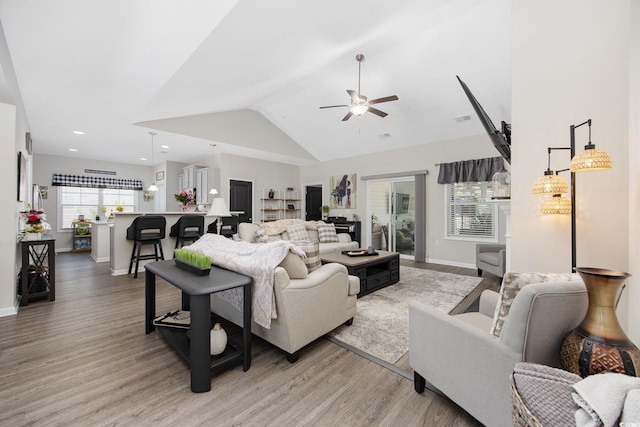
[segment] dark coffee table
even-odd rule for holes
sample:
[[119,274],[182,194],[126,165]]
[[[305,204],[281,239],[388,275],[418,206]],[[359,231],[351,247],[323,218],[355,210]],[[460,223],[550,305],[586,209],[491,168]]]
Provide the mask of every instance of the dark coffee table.
[[398,252],[377,251],[377,255],[350,256],[340,252],[331,253],[322,255],[320,257],[323,264],[335,262],[345,265],[350,275],[357,276],[360,280],[360,291],[357,297],[360,297],[390,285],[397,283],[400,277],[399,270],[399,256]]

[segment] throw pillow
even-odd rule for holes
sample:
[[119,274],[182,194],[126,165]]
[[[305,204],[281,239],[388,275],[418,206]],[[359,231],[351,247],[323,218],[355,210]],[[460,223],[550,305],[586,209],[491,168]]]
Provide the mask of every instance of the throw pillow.
[[302,279],[306,278],[308,274],[308,270],[306,265],[304,259],[300,256],[291,252],[289,252],[282,262],[278,265],[284,268],[287,272],[290,279]]
[[317,269],[322,265],[321,263],[319,251],[319,241],[298,241],[293,243],[304,251],[306,255],[305,263],[309,273]]
[[289,239],[294,242],[297,241],[308,241],[309,239],[308,233],[307,233],[304,222],[299,222],[301,223],[296,223],[287,225],[286,229]]
[[320,243],[325,243],[338,242],[339,240],[336,231],[334,223],[329,224],[321,223],[323,224],[317,223],[317,229]]
[[577,274],[563,273],[538,273],[534,272],[526,273],[517,273],[509,272],[504,275],[499,296],[494,315],[491,333],[496,336],[500,336],[503,325],[512,304],[517,294],[522,287],[529,284],[547,282],[562,281],[581,280]]
[[264,229],[260,228],[259,228],[255,231],[254,236],[254,241],[257,243],[264,243],[268,242],[269,238],[269,237]]

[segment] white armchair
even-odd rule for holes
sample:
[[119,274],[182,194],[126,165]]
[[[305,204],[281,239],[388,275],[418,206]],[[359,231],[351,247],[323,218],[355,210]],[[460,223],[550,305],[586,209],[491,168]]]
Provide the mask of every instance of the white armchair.
[[414,371],[414,388],[419,393],[423,392],[427,383],[444,394],[486,426],[511,426],[510,376],[516,363],[521,362],[537,363],[558,367],[560,362],[559,355],[561,343],[565,334],[579,324],[585,314],[588,303],[586,289],[582,281],[567,281],[529,284],[523,287],[516,296],[505,320],[499,337],[490,334],[498,293],[485,290],[481,296],[480,311],[451,316],[425,305],[415,302],[409,303],[409,346],[410,364]]
[[506,244],[476,244],[476,265],[478,272],[478,276],[481,276],[483,271],[486,271],[495,275],[501,278],[504,276],[506,268]]

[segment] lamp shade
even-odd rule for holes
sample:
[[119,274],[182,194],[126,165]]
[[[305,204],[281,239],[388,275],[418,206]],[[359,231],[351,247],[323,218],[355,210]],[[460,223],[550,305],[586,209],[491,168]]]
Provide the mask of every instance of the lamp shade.
[[546,214],[571,214],[571,201],[568,199],[563,197],[558,194],[544,201],[541,208],[541,213]]
[[570,168],[570,172],[583,172],[607,170],[612,168],[612,161],[609,155],[605,151],[597,149],[592,145],[587,145],[584,150],[575,155],[571,161]]
[[550,175],[545,175],[537,179],[534,184],[532,190],[532,194],[564,194],[568,193],[568,185],[566,181],[561,177],[557,175],[554,174]]
[[216,217],[230,217],[231,214],[223,198],[215,198],[210,209],[205,216]]
[[361,116],[362,115],[368,110],[368,106],[364,104],[358,104],[360,105],[355,105],[350,108],[350,112],[357,116]]

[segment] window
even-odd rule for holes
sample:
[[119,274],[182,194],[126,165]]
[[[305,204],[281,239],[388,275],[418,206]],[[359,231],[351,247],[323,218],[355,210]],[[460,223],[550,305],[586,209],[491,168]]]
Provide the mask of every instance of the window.
[[98,215],[104,216],[103,206],[109,212],[116,209],[116,204],[122,205],[125,211],[135,211],[135,190],[127,190],[63,186],[62,186],[59,189],[58,198],[59,202],[58,229],[68,229],[72,227],[72,222],[78,219],[79,215],[84,215],[85,219],[92,220]]
[[447,213],[446,217],[447,225],[447,238],[467,240],[492,241],[497,241],[497,204],[491,203],[492,187],[492,182],[467,182],[447,184]]

